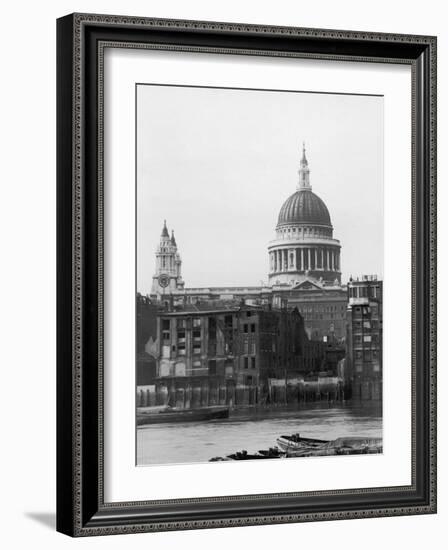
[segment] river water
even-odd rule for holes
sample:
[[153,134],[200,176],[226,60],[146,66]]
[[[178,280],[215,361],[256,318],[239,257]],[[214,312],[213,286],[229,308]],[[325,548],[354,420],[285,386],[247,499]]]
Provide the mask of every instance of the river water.
[[206,462],[212,457],[223,456],[245,449],[249,452],[254,452],[260,449],[266,449],[276,444],[276,438],[283,434],[299,433],[304,436],[330,440],[346,436],[382,437],[382,413],[380,404],[307,404],[306,408],[270,409],[249,409],[233,411],[228,419],[204,422],[179,423],[139,426],[137,430],[137,465]]

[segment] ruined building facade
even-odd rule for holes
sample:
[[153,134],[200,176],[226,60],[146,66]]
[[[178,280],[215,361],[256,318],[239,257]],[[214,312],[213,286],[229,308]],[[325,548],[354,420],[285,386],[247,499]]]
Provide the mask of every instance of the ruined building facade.
[[325,355],[321,343],[309,340],[304,329],[303,319],[297,310],[265,308],[235,304],[219,305],[210,303],[201,307],[189,307],[175,311],[162,312],[157,316],[158,336],[158,358],[155,384],[157,404],[164,404],[184,408],[224,404],[238,406],[264,404],[269,398],[269,384],[272,379],[292,379],[303,378],[306,373],[319,371]]

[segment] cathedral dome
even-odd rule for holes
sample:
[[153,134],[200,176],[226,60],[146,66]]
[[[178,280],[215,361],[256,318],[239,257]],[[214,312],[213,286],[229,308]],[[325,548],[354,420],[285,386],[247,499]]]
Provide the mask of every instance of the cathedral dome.
[[279,214],[277,227],[288,225],[305,224],[332,227],[329,212],[324,202],[308,188],[301,188],[289,197],[284,203]]
[[296,192],[289,196],[281,208],[276,229],[276,238],[270,242],[268,249],[270,266],[269,279],[273,284],[296,286],[300,283],[311,278],[315,280],[317,287],[323,283],[332,285],[340,283],[341,272],[340,255],[341,246],[339,241],[333,238],[333,229],[329,212],[327,207],[320,197],[313,193],[310,183],[310,171],[304,145],[298,173],[299,177]]

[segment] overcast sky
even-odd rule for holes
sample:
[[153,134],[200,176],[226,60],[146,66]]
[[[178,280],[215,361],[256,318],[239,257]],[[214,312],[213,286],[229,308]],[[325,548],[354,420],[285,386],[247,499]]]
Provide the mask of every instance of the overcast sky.
[[342,242],[341,262],[343,282],[352,275],[383,273],[383,97],[311,93],[281,92],[140,85],[137,89],[137,290],[145,294],[149,293],[155,268],[155,255],[164,219],[175,234],[182,261],[182,274],[187,287],[231,285],[257,285],[268,280],[268,242],[274,238],[278,213],[283,203],[296,189],[302,142],[305,141],[313,191],[327,204],[334,229],[334,237]]

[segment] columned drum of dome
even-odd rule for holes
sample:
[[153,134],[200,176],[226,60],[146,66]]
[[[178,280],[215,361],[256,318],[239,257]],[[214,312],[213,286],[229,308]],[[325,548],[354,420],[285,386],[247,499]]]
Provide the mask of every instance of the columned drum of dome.
[[276,237],[269,245],[269,278],[270,284],[291,284],[298,283],[310,277],[326,283],[339,284],[341,279],[340,242],[333,238],[333,228],[329,212],[327,207],[320,197],[313,193],[310,183],[310,172],[306,154],[304,145],[298,173],[299,179],[296,190],[284,203],[280,210],[276,230]]

